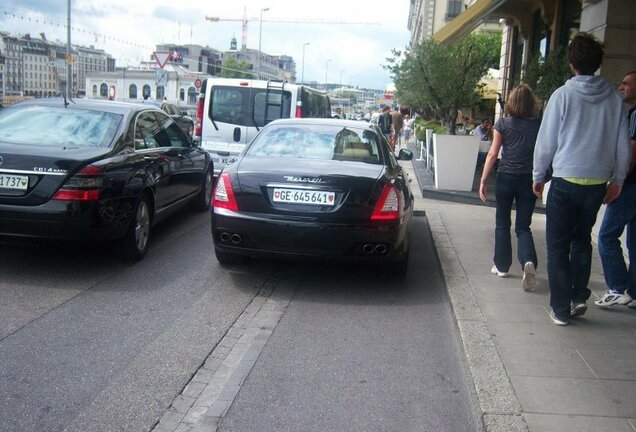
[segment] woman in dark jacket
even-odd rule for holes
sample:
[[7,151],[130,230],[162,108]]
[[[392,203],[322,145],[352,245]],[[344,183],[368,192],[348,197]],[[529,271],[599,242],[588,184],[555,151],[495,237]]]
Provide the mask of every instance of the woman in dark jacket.
[[505,110],[508,117],[500,118],[494,126],[493,140],[487,156],[480,183],[480,198],[485,202],[487,198],[487,182],[501,149],[501,159],[497,170],[496,187],[496,217],[494,265],[490,271],[500,277],[507,277],[509,269],[512,264],[511,230],[511,210],[514,201],[516,208],[515,232],[518,244],[518,258],[523,271],[522,286],[524,290],[532,290],[536,283],[537,256],[530,227],[532,216],[536,202],[532,189],[533,156],[535,143],[540,124],[538,116],[538,102],[527,84],[520,84],[512,90],[505,105]]

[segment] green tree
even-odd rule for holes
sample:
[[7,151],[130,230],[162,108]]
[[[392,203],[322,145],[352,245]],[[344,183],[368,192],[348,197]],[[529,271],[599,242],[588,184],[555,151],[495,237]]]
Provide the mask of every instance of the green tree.
[[255,77],[254,73],[250,71],[250,65],[245,61],[238,61],[235,56],[229,55],[223,63],[222,67],[222,71],[217,76],[224,78],[241,78],[250,79]]
[[524,80],[534,91],[537,97],[545,103],[553,92],[567,81],[572,75],[569,65],[566,50],[560,46],[557,50],[550,52],[546,58],[538,54],[534,56],[524,69]]
[[463,107],[473,107],[480,103],[484,87],[479,81],[487,72],[489,67],[500,54],[500,38],[497,46],[493,45],[494,37],[492,33],[480,32],[470,35],[454,45],[444,45],[431,40],[423,41],[411,50],[404,52],[393,50],[393,57],[387,59],[388,63],[385,67],[391,72],[396,88],[396,98],[403,104],[411,106],[419,113],[428,113],[434,118],[442,121],[450,134],[455,134],[455,126],[459,109]]

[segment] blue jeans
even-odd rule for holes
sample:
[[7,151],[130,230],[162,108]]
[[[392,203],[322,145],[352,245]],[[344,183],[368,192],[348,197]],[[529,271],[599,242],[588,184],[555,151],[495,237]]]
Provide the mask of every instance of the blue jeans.
[[516,206],[515,232],[517,237],[518,249],[518,258],[522,269],[526,262],[531,261],[537,267],[537,259],[535,247],[530,227],[532,216],[536,202],[536,197],[532,191],[532,174],[512,174],[498,172],[496,180],[496,218],[494,263],[498,270],[507,273],[512,263],[511,230],[511,212],[513,201]]
[[560,178],[553,178],[549,189],[546,210],[546,240],[548,259],[548,277],[550,288],[550,306],[558,319],[566,320],[570,318],[571,303],[585,302],[592,293],[587,287],[590,275],[592,254],[591,233],[606,190],[606,184],[585,186],[572,183]]
[[[628,294],[636,299],[636,230],[636,193],[636,184],[631,184],[625,184],[619,197],[607,206],[603,221],[599,233],[598,246],[606,283],[611,291]],[[620,238],[625,227],[627,228],[626,241],[630,263],[628,268],[625,262],[621,245]]]

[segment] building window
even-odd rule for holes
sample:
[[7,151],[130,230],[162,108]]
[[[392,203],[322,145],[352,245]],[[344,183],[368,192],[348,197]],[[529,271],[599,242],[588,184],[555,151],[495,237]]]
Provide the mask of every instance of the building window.
[[162,99],[165,95],[165,87],[163,86],[157,86],[156,91],[156,99]]
[[189,87],[188,92],[188,104],[191,105],[196,105],[197,102],[196,91],[195,87]]
[[447,7],[446,18],[447,20],[451,20],[460,14],[463,10],[463,0],[448,0]]
[[102,83],[100,86],[100,97],[108,98],[108,87],[106,83]]
[[135,84],[131,84],[129,87],[129,98],[132,99],[137,99],[137,87]]
[[142,91],[142,95],[144,100],[146,100],[150,98],[151,96],[151,89],[149,85],[147,84],[143,86]]
[[179,97],[180,101],[184,101],[185,99],[185,90],[182,88],[181,88],[179,93]]

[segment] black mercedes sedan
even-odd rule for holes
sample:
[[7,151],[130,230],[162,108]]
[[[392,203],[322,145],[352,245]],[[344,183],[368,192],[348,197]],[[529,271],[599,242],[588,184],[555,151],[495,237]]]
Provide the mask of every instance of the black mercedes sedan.
[[397,274],[405,274],[408,268],[409,230],[413,212],[413,198],[408,182],[398,160],[411,160],[414,154],[406,149],[400,150],[397,160],[377,125],[353,121],[332,119],[282,119],[271,122],[263,128],[233,164],[224,168],[217,180],[214,193],[212,219],[212,234],[217,260],[222,264],[240,264],[250,257],[310,258],[387,264]]
[[186,204],[192,203],[201,210],[210,209],[213,181],[213,165],[207,152],[198,147],[163,111],[147,105],[98,100],[37,99],[16,104],[0,111],[0,237],[75,240],[119,239],[125,254],[135,259],[142,259],[147,250],[152,226]]

